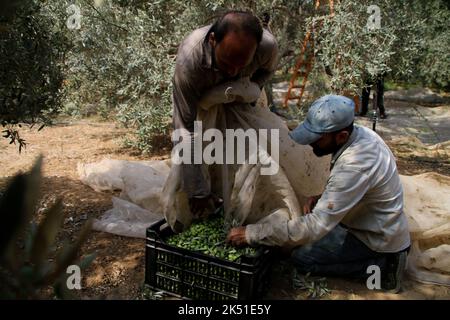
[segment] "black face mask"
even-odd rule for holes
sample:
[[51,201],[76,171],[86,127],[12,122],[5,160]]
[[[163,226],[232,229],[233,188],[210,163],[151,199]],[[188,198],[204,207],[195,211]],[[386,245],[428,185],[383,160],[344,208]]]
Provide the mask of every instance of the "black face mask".
[[337,152],[340,149],[341,145],[338,145],[335,140],[334,138],[331,143],[327,146],[325,148],[321,148],[316,145],[317,144],[312,144],[311,146],[313,149],[314,154],[318,157],[321,157],[329,154],[333,154]]

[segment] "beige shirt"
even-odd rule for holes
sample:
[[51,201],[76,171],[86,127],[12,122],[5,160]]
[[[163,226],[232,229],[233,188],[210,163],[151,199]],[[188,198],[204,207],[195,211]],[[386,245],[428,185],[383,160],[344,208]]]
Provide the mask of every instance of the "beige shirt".
[[[197,111],[201,97],[208,90],[222,83],[250,76],[251,81],[257,83],[261,88],[270,78],[276,70],[278,49],[276,40],[269,31],[264,30],[262,40],[258,47],[252,62],[241,71],[239,75],[231,79],[225,77],[214,65],[213,52],[207,38],[212,25],[208,25],[192,32],[181,44],[178,50],[176,65],[173,81],[173,123],[174,129],[184,128],[192,133],[194,129],[194,122],[197,116]],[[209,185],[201,170],[201,165],[188,165],[182,164],[182,187],[189,197],[196,196],[201,197],[210,194]]]
[[410,238],[406,216],[403,211],[403,191],[393,154],[381,138],[374,132],[364,127],[356,126],[347,143],[332,157],[332,169],[324,191],[312,213],[303,216],[292,220],[281,220],[273,221],[270,216],[262,220],[260,224],[248,225],[246,231],[247,241],[252,244],[279,245],[300,245],[314,242],[320,239],[340,223],[347,227],[349,231],[364,243],[371,249],[378,252],[397,252],[406,248],[410,245]]

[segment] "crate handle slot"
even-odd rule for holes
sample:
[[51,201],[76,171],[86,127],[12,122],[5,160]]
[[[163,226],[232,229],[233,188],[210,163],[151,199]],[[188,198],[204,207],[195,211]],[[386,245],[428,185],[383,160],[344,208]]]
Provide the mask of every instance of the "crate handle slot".
[[148,227],[148,234],[155,238],[155,239],[162,240],[162,239],[160,235],[161,229],[160,231],[161,226],[165,224],[166,222],[166,220],[164,218],[160,220],[155,222]]

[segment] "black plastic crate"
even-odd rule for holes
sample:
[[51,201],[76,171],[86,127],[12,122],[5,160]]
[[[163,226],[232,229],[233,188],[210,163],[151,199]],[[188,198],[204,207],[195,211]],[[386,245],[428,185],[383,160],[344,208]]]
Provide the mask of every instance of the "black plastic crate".
[[187,299],[218,300],[245,300],[262,298],[269,286],[272,261],[272,252],[267,248],[259,248],[255,256],[243,256],[236,262],[226,260],[167,244],[164,240],[174,233],[166,223],[165,218],[151,225],[147,230],[146,245],[146,264],[145,283],[155,290],[162,291],[174,296]]

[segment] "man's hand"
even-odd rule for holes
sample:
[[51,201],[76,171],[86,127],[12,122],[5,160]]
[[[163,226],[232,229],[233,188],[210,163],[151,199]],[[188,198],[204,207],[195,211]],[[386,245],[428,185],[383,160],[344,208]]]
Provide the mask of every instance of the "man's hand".
[[211,106],[219,104],[229,104],[233,105],[233,103],[252,103],[258,100],[261,94],[261,89],[258,84],[250,81],[249,77],[244,77],[246,78],[241,78],[235,81],[223,83],[212,88],[203,94],[199,102],[199,106],[207,111]]
[[234,82],[230,82],[229,85],[225,91],[225,95],[228,102],[243,103],[252,103],[256,102],[259,98],[261,94],[261,90],[258,84],[250,81],[249,77],[245,77],[239,79]]
[[248,245],[246,238],[246,227],[242,226],[241,227],[233,228],[229,231],[226,241],[237,247],[241,246]]
[[307,214],[312,212],[317,203],[321,196],[322,195],[319,195],[315,196],[309,197],[303,207],[303,210],[304,214]]

